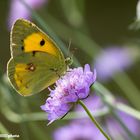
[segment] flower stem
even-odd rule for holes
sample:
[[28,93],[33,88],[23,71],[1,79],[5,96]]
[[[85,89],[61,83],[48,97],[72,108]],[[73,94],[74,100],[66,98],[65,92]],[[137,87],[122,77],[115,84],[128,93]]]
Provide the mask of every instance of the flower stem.
[[95,119],[90,112],[83,102],[80,100],[77,102],[83,107],[85,111],[88,115],[89,117],[96,126],[100,131],[106,138],[107,140],[111,140],[111,139],[104,131],[100,125]]
[[125,112],[126,114],[131,115],[131,116],[136,118],[136,119],[140,120],[140,111],[127,105],[128,104],[121,103],[117,102],[119,103],[114,104],[115,98],[113,94],[104,86],[98,82],[95,82],[94,86],[90,87],[94,90],[95,88],[96,93],[100,96],[105,103],[106,104],[109,106],[111,106],[113,109]]
[[[102,85],[100,83],[96,82],[94,85],[94,88],[92,85],[92,89],[93,87],[97,92],[95,93],[99,94],[99,95],[104,103],[109,107],[111,111],[113,116],[118,122],[122,127],[131,139],[136,140],[137,140],[137,139],[127,127],[119,117],[116,113],[115,110],[116,109],[124,112],[134,117],[134,116],[129,113],[126,112],[131,112],[131,109],[129,107],[125,108],[123,107],[125,106],[121,106],[121,109],[120,107],[118,108],[117,104],[118,103],[114,104],[115,102],[115,98],[108,89],[107,89]],[[133,109],[132,108],[133,112],[131,113],[135,113],[135,118],[138,114],[139,115],[140,112]],[[139,118],[138,116],[137,118]],[[127,109],[129,110],[126,110]]]
[[127,98],[127,100],[128,98],[131,104],[132,102],[132,104],[136,109],[140,110],[140,102],[139,104],[140,94],[139,95],[140,91],[135,85],[131,79],[125,72],[122,71],[118,74],[119,75],[113,78],[116,83],[121,89]]

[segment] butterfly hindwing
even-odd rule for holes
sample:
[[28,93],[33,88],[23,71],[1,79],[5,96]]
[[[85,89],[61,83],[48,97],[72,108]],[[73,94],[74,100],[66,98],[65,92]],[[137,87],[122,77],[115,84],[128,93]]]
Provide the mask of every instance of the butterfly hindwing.
[[[21,54],[23,55],[18,56],[15,58],[10,60],[8,64],[8,75],[10,80],[14,87],[20,94],[25,96],[32,95],[32,94],[40,92],[42,90],[55,82],[59,77],[59,75],[62,75],[66,69],[65,64],[60,63],[55,56],[41,52],[37,52],[35,55],[37,56],[35,57],[33,57],[31,53]],[[45,60],[50,60],[46,62]]]

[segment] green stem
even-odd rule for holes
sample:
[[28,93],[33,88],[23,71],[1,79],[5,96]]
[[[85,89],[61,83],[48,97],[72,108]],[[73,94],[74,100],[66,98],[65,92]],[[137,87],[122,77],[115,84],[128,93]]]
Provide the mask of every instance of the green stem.
[[137,110],[125,104],[121,103],[116,103],[115,107],[116,109],[126,113],[131,116],[139,120],[140,120],[140,111]]
[[126,132],[129,137],[130,138],[134,140],[138,140],[138,138],[134,135],[132,134],[128,128],[123,122],[115,111],[112,111],[112,114],[113,116],[116,120]]
[[107,140],[111,140],[111,139],[104,131],[100,125],[95,119],[90,112],[83,102],[79,100],[78,103],[83,107],[85,111],[88,115],[89,117],[96,126],[100,131],[106,138]]
[[139,90],[132,81],[129,77],[125,72],[121,71],[118,75],[113,78],[116,83],[121,89],[127,98],[128,100],[129,98],[129,100],[133,106],[139,110],[140,110],[140,105],[139,101],[140,97],[140,92]]
[[94,89],[97,91],[98,91],[98,92],[105,102],[106,104],[111,105],[114,109],[125,112],[126,114],[131,115],[131,116],[136,118],[136,119],[140,120],[140,111],[137,110],[123,103],[119,103],[119,102],[115,104],[114,103],[115,98],[107,88],[106,88],[101,84],[97,82],[91,87]]
[[[137,139],[132,133],[131,131],[130,133],[130,131],[122,121],[119,117],[114,110],[117,109],[115,104],[113,103],[115,103],[115,99],[108,89],[107,89],[102,85],[100,83],[96,82],[94,85],[95,90],[99,92],[96,93],[99,94],[103,102],[109,107],[112,112],[113,116],[118,122],[129,136],[131,139],[137,140]],[[93,86],[92,87],[93,89]]]

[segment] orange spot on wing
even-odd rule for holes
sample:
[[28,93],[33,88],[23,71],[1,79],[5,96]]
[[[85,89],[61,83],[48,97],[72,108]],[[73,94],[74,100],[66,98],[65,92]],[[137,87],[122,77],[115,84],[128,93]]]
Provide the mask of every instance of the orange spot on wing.
[[17,64],[15,67],[15,69],[14,78],[17,85],[17,87],[21,88],[19,87],[23,86],[24,82],[25,82],[24,79],[26,78],[25,75],[27,72],[26,67],[28,66],[25,64]]
[[[38,33],[34,33],[28,36],[24,39],[24,51],[26,52],[39,51],[46,52],[55,56],[58,56],[59,55],[59,51],[55,44],[46,36],[43,34],[39,32]],[[42,45],[40,44],[42,40],[42,39],[46,42]]]

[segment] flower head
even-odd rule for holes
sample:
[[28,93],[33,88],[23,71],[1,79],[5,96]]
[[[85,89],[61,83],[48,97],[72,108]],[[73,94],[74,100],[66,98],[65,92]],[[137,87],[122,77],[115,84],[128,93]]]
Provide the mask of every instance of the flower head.
[[[11,0],[10,11],[9,17],[8,20],[8,24],[11,29],[11,26],[16,19],[21,18],[30,19],[31,15],[31,13],[20,0]],[[24,0],[31,8],[36,9],[37,9],[43,5],[47,0]]]
[[131,65],[136,58],[137,56],[137,52],[136,54],[137,49],[133,48],[134,49],[126,48],[113,47],[111,48],[104,49],[106,50],[102,52],[101,53],[96,59],[95,62],[95,67],[98,73],[98,76],[99,80],[106,80],[112,76],[114,74],[122,70],[123,70]]
[[85,98],[89,95],[90,87],[95,81],[96,79],[96,72],[94,69],[94,74],[90,69],[90,68],[88,64],[86,64],[84,68],[84,70],[82,67],[71,69],[62,77],[56,82],[56,88],[53,90],[50,89],[50,97],[46,100],[46,104],[42,106],[40,108],[48,113],[48,120],[53,121],[63,116],[71,109],[72,105],[72,103],[77,102],[77,101]]
[[[100,132],[92,123],[90,119],[85,117],[83,120],[83,118],[79,119],[73,120],[68,124],[65,126],[58,128],[54,133],[54,140],[59,140],[63,139],[70,140],[105,140],[105,138]],[[113,140],[123,139],[128,140],[130,140],[131,139],[121,125],[113,116],[110,115],[106,117],[105,116],[103,120],[101,120],[102,118],[100,117],[96,118],[99,120],[97,121],[102,121],[102,122],[104,125],[104,129],[106,130]],[[137,137],[140,138],[140,121],[132,117],[125,113],[120,111],[116,111],[116,113],[118,116],[129,130],[129,131]],[[94,98],[91,96],[85,100],[84,101],[85,105],[93,112],[105,107],[99,96],[95,96],[94,94]],[[76,111],[80,111],[82,112],[83,110],[79,104],[76,108]],[[115,102],[115,103],[122,102],[124,102],[124,100],[120,99],[116,101]]]
[[83,121],[81,120],[77,120],[73,121],[69,124],[60,128],[59,128],[55,131],[53,136],[54,138],[54,140],[106,140],[106,139],[100,132],[91,122],[90,120]]
[[[116,140],[116,138],[121,139],[129,140],[131,139],[128,135],[127,133],[118,121],[116,120],[111,116],[111,117],[106,118],[106,126],[110,134],[114,140]],[[117,111],[118,118],[119,117],[122,121],[123,123],[134,136],[139,137],[140,137],[140,133],[139,135],[140,129],[140,121],[139,121],[131,116],[130,116],[127,114],[123,112]]]
[[59,118],[64,116],[70,109],[71,108],[71,104],[62,103],[61,100],[54,97],[54,98],[49,97],[46,101],[45,105],[43,105],[42,104],[41,109],[48,113],[48,120],[50,120],[50,123]]

